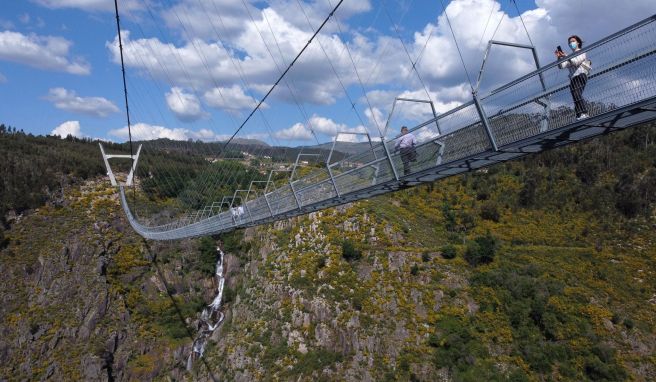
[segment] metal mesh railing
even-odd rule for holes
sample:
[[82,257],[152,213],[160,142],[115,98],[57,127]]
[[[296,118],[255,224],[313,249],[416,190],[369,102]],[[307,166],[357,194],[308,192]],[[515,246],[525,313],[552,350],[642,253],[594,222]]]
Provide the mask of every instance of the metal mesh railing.
[[[237,216],[231,210],[212,215],[210,207],[206,215],[188,220],[177,226],[171,224],[157,227],[147,227],[136,221],[128,209],[124,192],[121,188],[122,201],[132,225],[143,236],[154,239],[173,239],[215,233],[283,218],[287,216],[342,203],[384,191],[384,187],[427,171],[449,174],[452,166],[453,173],[461,171],[461,162],[496,150],[503,151],[504,147],[579,123],[577,113],[581,117],[581,110],[575,110],[568,71],[555,62],[477,98],[480,110],[474,100],[411,129],[416,139],[416,158],[410,162],[395,148],[400,137],[366,146],[358,153],[314,171],[244,203],[245,211]],[[611,116],[614,111],[645,100],[656,99],[656,15],[652,17],[601,40],[582,51],[592,63],[592,70],[588,73],[585,88],[581,88],[587,117],[606,115]]]

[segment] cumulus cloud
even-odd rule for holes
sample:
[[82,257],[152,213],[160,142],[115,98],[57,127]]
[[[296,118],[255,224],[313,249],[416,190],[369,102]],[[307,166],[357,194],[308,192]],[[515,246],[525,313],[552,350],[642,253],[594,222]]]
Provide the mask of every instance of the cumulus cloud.
[[[207,129],[203,129],[196,131],[184,128],[169,128],[162,126],[143,123],[138,123],[131,126],[131,134],[133,140],[152,140],[164,138],[181,141],[191,140],[213,141],[224,140],[229,137],[226,135],[219,135]],[[108,135],[123,139],[129,139],[128,126],[122,128],[110,130]]]
[[102,97],[81,97],[77,96],[75,91],[69,90],[62,88],[51,88],[45,99],[53,103],[56,108],[71,112],[85,114],[98,117],[105,117],[113,113],[116,113],[120,111],[116,105],[110,101]]
[[[199,38],[193,38],[179,45],[163,42],[156,38],[146,38],[132,39],[128,30],[122,33],[126,64],[131,67],[148,71],[156,78],[171,82],[172,86],[192,87],[198,91],[208,91],[210,87],[230,88],[237,85],[243,88],[246,79],[248,88],[265,93],[313,34],[296,27],[271,8],[257,10],[258,16],[254,22],[242,22],[225,45],[220,42],[209,42]],[[399,44],[390,38],[384,39],[386,47],[385,51],[359,37],[350,48],[351,58],[346,52],[346,42],[335,34],[319,36],[288,73],[285,80],[292,87],[297,98],[302,96],[303,102],[325,105],[334,103],[346,87],[358,82],[358,77],[353,67],[353,62],[357,63],[359,73],[363,73],[364,83],[391,82],[399,78],[398,64],[391,62],[403,56]],[[115,63],[121,62],[117,38],[106,44]],[[281,85],[272,97],[292,102],[292,95]]]
[[[243,89],[238,85],[234,85],[228,88],[224,87],[217,87],[205,92],[204,97],[205,102],[212,107],[224,110],[232,113],[236,113],[242,109],[251,109],[256,105],[258,101],[251,97],[245,94]],[[263,104],[260,108],[266,108],[267,104]]]
[[170,92],[165,93],[167,104],[170,110],[175,114],[177,118],[183,121],[193,121],[209,116],[202,108],[199,99],[193,94],[184,92],[184,90],[178,87],[173,87]]
[[274,132],[273,136],[278,139],[287,140],[312,140],[312,135],[310,129],[301,123],[297,123],[291,126],[291,127]]
[[[179,0],[175,5],[162,9],[161,15],[169,27],[180,33],[174,44],[150,37],[132,38],[127,30],[123,36],[127,65],[150,74],[173,88],[190,89],[200,98],[195,101],[231,113],[251,107],[256,99],[249,92],[264,93],[301,49],[334,3],[327,0],[305,1],[301,3],[310,20],[311,28],[296,0],[275,0],[255,5],[227,0]],[[383,17],[369,27],[349,28],[350,17],[383,6],[375,1],[346,2],[295,64],[268,100],[269,105],[279,101],[291,102],[297,100],[306,105],[331,105],[346,98],[344,89],[349,92],[349,97],[357,100],[355,108],[366,117],[367,128],[374,133],[376,126],[383,127],[395,96],[426,98],[426,92],[440,114],[471,99],[471,90],[444,13],[437,7],[428,8],[435,13],[430,22],[402,31],[404,47],[388,21]],[[522,16],[543,64],[553,61],[553,47],[564,42],[568,34],[577,33],[590,42],[653,13],[653,0],[637,0],[619,9],[613,0],[598,0],[592,8],[585,2],[564,3],[553,0],[536,0],[538,8],[524,12]],[[488,38],[519,43],[529,43],[521,19],[513,13],[505,13],[498,0],[453,0],[446,8],[472,81],[476,80]],[[481,89],[482,93],[535,69],[531,51],[495,46],[489,57]],[[430,109],[421,104],[403,104],[396,113],[398,118],[417,121],[431,116]],[[309,128],[310,124],[296,124],[276,132],[273,136],[282,139],[310,139]],[[332,135],[338,129],[323,121],[316,121],[318,134]],[[117,38],[106,44],[114,62],[119,63],[118,42]],[[599,18],[612,12],[619,22],[599,23]],[[410,61],[418,60],[416,67],[423,81],[419,81]],[[410,12],[427,12],[427,8],[411,7]],[[294,98],[283,84],[290,86],[295,94]]]
[[[31,0],[34,2],[42,6],[53,9],[67,8],[71,8],[95,12],[99,11],[106,12],[112,12],[115,10],[113,1],[104,0]],[[129,11],[139,10],[143,8],[142,4],[137,0],[122,0],[119,5],[120,6],[120,10],[124,12]]]
[[50,36],[26,35],[16,32],[8,31],[0,32],[0,60],[11,61],[41,69],[66,72],[71,74],[82,75],[86,75],[90,74],[90,65],[82,59],[69,57],[69,51],[72,45],[72,42],[61,37]]
[[61,137],[61,138],[65,138],[69,135],[79,138],[83,138],[85,135],[81,131],[80,125],[79,121],[66,121],[58,126],[52,130],[51,135],[57,135]]
[[350,134],[338,134],[341,133],[366,133],[367,129],[363,126],[350,127],[345,124],[336,122],[332,119],[316,115],[313,115],[309,120],[307,125],[301,123],[297,123],[288,128],[276,131],[273,134],[275,138],[286,140],[310,140],[313,138],[312,129],[315,133],[333,137],[339,136],[339,141],[354,142],[362,140],[361,136]]

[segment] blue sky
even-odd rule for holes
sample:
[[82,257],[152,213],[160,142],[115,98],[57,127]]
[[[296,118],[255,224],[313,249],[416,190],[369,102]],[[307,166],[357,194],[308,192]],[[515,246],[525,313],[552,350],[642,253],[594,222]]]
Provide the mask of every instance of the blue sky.
[[[217,140],[232,134],[319,25],[337,0],[277,0],[269,1],[225,0],[119,0],[126,58],[133,136],[138,139],[159,138]],[[470,95],[464,71],[457,55],[440,2],[419,0],[345,0],[333,19],[266,102],[266,107],[250,121],[239,135],[282,145],[313,144],[312,129],[322,142],[330,140],[339,131],[367,131],[374,136],[385,121],[394,97],[401,95],[433,100],[440,113],[466,101]],[[0,121],[34,134],[69,134],[116,141],[126,140],[126,117],[116,39],[116,26],[112,0],[35,0],[27,1],[4,1],[0,21]],[[612,0],[550,0],[516,1],[543,63],[550,62],[554,45],[566,46],[566,36],[575,33],[591,42],[656,12],[654,0],[623,2],[621,8]],[[508,0],[444,0],[471,75],[478,71],[487,39],[497,30],[496,39],[524,43],[528,41],[513,3]],[[490,65],[487,87],[502,83],[531,70],[529,56],[522,52],[510,52]],[[397,110],[396,121],[420,121],[428,116],[426,106],[404,105]],[[416,63],[425,88],[411,68],[405,49]]]

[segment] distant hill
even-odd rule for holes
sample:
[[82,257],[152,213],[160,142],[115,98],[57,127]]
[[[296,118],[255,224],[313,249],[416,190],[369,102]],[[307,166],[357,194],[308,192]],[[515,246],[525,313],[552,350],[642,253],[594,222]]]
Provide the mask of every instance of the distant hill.
[[255,139],[241,138],[237,137],[232,140],[231,144],[235,144],[253,146],[264,146],[268,147],[271,146],[267,143],[263,141]]
[[[335,144],[335,151],[350,155],[362,152],[367,150],[370,148],[370,144],[367,142],[342,142],[340,141]],[[317,145],[309,146],[305,146],[306,148],[311,149],[315,149],[330,150],[334,144],[332,142],[328,142]],[[374,146],[379,142],[373,142]]]

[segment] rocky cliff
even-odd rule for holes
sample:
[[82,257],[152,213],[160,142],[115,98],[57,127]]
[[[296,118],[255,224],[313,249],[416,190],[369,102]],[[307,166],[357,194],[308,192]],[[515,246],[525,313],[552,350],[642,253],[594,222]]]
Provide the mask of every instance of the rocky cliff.
[[[64,188],[58,200],[10,219],[0,256],[0,380],[238,380],[411,380],[415,381],[656,380],[656,231],[656,168],[653,126],[604,139],[385,196],[219,237],[161,243],[144,241],[133,233],[122,214],[115,191],[102,179]],[[225,319],[206,344],[204,357],[188,366],[192,343],[202,325],[200,314],[216,295],[216,245],[225,250],[223,305]]]

